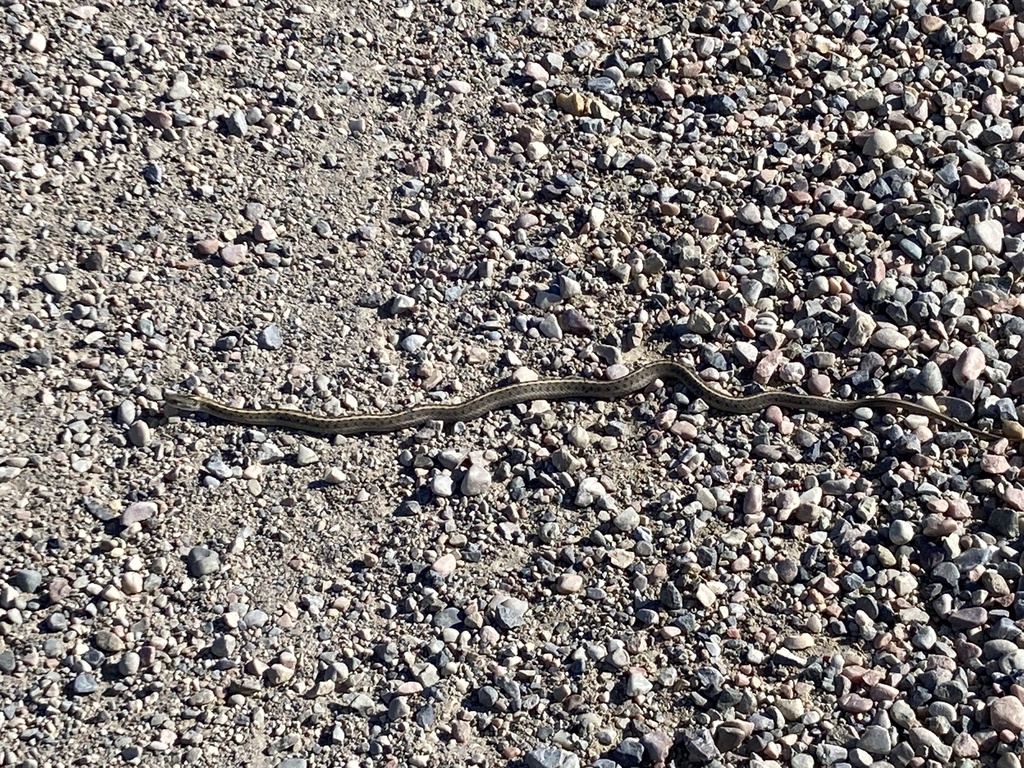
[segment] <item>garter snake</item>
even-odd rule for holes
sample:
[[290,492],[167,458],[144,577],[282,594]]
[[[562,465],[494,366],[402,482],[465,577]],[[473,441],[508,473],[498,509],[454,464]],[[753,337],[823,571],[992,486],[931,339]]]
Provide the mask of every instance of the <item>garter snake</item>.
[[614,400],[642,390],[657,380],[679,382],[715,410],[735,414],[748,414],[758,412],[770,406],[829,414],[847,414],[859,408],[876,408],[924,416],[986,440],[997,440],[1006,437],[979,429],[918,403],[881,396],[844,400],[780,390],[771,390],[747,396],[734,397],[718,391],[703,380],[693,368],[675,361],[663,360],[648,364],[620,378],[612,380],[591,380],[580,378],[556,378],[509,384],[459,403],[423,404],[404,411],[335,417],[320,416],[287,409],[252,409],[236,408],[203,396],[165,392],[164,401],[181,411],[200,412],[232,423],[264,427],[278,427],[320,434],[348,435],[393,432],[420,425],[428,421],[452,422],[474,420],[496,410],[535,400]]

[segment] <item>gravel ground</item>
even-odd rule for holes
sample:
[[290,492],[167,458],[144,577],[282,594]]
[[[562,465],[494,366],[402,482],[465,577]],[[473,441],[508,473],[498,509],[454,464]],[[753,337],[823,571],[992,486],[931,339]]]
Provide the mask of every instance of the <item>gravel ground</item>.
[[347,415],[473,395],[505,381],[555,375],[606,377],[669,353],[738,394],[767,385],[847,398],[890,392],[917,399],[945,396],[952,413],[989,429],[1013,423],[1024,388],[1024,204],[1024,2],[583,2],[522,4],[473,1],[300,4],[131,0],[91,5],[5,2],[0,41],[0,187],[5,202],[0,250],[0,765],[511,766],[1020,767],[1024,724],[1024,485],[1017,442],[984,443],[918,417],[866,412],[834,419],[772,409],[744,418],[711,412],[681,389],[655,389],[615,403],[533,403],[471,423],[363,438],[322,438],[164,413],[161,390],[202,391],[230,402]]

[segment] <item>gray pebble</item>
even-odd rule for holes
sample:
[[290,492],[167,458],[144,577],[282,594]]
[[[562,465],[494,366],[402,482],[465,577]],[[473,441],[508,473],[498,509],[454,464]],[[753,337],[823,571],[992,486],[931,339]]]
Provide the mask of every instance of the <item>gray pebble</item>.
[[506,630],[511,630],[523,624],[525,614],[528,608],[528,603],[517,598],[507,597],[498,602],[494,607],[491,613],[493,619],[499,627]]
[[527,768],[579,768],[580,764],[578,757],[574,754],[553,746],[541,746],[526,753],[524,760]]
[[108,630],[100,630],[94,636],[93,641],[97,648],[105,653],[112,654],[119,653],[125,649],[124,641],[114,633]]
[[99,687],[96,679],[94,675],[90,673],[82,672],[75,677],[72,687],[75,694],[80,695],[87,695],[96,692]]
[[488,470],[481,466],[473,465],[468,470],[464,476],[460,485],[460,489],[463,494],[470,497],[485,494],[492,484],[492,475]]
[[242,618],[242,623],[248,628],[261,628],[266,625],[269,618],[267,613],[259,609],[251,609]]
[[192,548],[188,554],[187,559],[188,568],[193,577],[202,577],[217,572],[220,567],[220,559],[218,553],[205,547],[198,546]]
[[141,658],[139,654],[133,651],[127,651],[118,662],[118,670],[122,676],[128,677],[137,673],[141,666]]
[[499,693],[493,686],[482,686],[477,692],[477,698],[481,706],[487,709],[491,708],[499,701]]
[[863,149],[865,155],[869,157],[879,157],[888,155],[895,151],[898,145],[896,137],[892,132],[879,129],[871,132],[865,141]]
[[24,569],[17,572],[15,576],[15,585],[23,592],[31,594],[36,592],[42,584],[42,574],[38,571],[31,569]]
[[246,136],[249,127],[246,118],[245,113],[240,110],[236,110],[225,118],[225,129],[229,135],[240,137]]
[[277,324],[271,324],[265,328],[259,333],[257,341],[259,348],[267,350],[276,350],[282,348],[283,344],[283,338],[281,330]]
[[910,522],[903,520],[896,520],[889,526],[889,538],[890,542],[898,546],[908,543],[913,540],[914,534],[914,527]]
[[415,354],[425,345],[427,341],[426,337],[420,334],[413,333],[404,337],[398,345],[401,349],[411,354]]
[[648,693],[653,689],[653,685],[641,672],[632,672],[627,677],[625,685],[625,693],[627,697],[631,698]]

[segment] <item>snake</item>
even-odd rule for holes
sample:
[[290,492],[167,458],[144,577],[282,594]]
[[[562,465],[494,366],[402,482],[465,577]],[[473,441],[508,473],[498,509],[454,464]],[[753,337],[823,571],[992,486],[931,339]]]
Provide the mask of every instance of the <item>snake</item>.
[[695,369],[677,361],[663,360],[647,364],[619,378],[607,380],[593,380],[575,377],[542,379],[502,386],[459,403],[425,404],[402,411],[328,417],[287,409],[255,409],[237,408],[201,395],[164,392],[164,401],[180,411],[201,413],[232,423],[262,427],[275,427],[326,435],[354,435],[396,432],[432,421],[448,423],[472,421],[493,412],[536,400],[615,400],[643,390],[657,381],[678,383],[717,411],[739,415],[759,412],[770,406],[833,415],[848,414],[860,408],[874,408],[923,416],[986,440],[1006,440],[1006,436],[982,430],[922,404],[886,396],[873,396],[850,400],[844,400],[783,390],[769,390],[745,396],[731,396],[717,390],[704,381]]

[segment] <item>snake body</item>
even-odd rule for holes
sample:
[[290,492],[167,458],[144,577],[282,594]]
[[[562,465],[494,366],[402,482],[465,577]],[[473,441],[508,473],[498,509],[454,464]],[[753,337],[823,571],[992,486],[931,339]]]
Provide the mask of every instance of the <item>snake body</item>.
[[863,407],[921,415],[987,440],[999,440],[1005,436],[981,430],[918,403],[878,396],[852,400],[844,400],[779,390],[771,390],[747,396],[733,397],[718,391],[702,380],[694,369],[675,361],[663,360],[648,364],[620,378],[612,380],[591,380],[580,378],[557,378],[511,384],[493,390],[459,403],[425,404],[400,412],[327,417],[285,409],[248,409],[236,408],[203,396],[165,392],[165,401],[179,410],[189,412],[201,412],[225,421],[252,426],[285,428],[319,434],[348,435],[394,432],[417,426],[429,421],[450,422],[475,420],[491,412],[534,400],[614,400],[642,390],[658,380],[679,382],[717,411],[735,414],[757,413],[770,406],[829,414],[846,414]]

